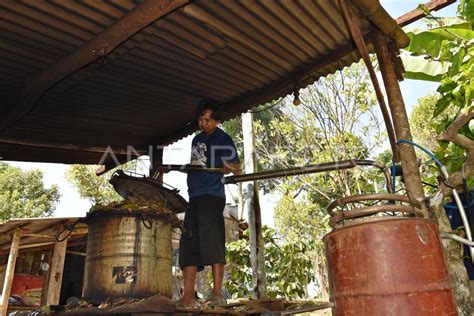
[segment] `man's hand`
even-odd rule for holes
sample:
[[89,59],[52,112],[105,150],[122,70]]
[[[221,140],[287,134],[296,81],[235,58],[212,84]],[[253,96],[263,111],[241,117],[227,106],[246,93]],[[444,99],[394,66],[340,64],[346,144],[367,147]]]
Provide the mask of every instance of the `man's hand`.
[[240,167],[240,163],[238,162],[227,162],[225,161],[223,162],[222,173],[227,174],[232,173],[235,175],[239,175],[241,172]]

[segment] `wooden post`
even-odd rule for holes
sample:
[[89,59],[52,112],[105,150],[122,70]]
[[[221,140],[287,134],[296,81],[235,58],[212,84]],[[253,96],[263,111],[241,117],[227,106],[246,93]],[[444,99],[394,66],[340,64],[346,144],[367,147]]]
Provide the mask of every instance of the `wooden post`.
[[10,296],[14,274],[15,267],[18,254],[21,235],[21,230],[17,227],[13,235],[7,266],[5,276],[2,293],[2,297],[0,309],[0,316],[6,315],[8,307],[8,300]]
[[[257,181],[247,183],[247,200],[246,204],[248,213],[249,231],[251,258],[251,263],[253,274],[252,280],[253,286],[252,285],[254,298],[260,299],[266,297],[266,278],[264,252],[264,243],[262,233],[261,211],[260,207]],[[252,113],[248,112],[242,115],[242,124],[244,147],[244,164],[246,173],[255,173],[256,157],[254,147],[253,122],[253,118]]]
[[[381,71],[395,130],[397,141],[402,140],[412,140],[408,117],[399,84],[397,78],[394,64],[390,54],[388,43],[388,39],[376,30],[375,40],[374,44]],[[413,146],[405,143],[399,144],[399,151],[405,185],[408,196],[414,205],[418,205],[422,213],[417,215],[424,217],[429,217],[427,207],[424,201],[424,192],[422,186],[417,159]]]
[[[150,156],[150,177],[153,177],[156,170],[156,167],[162,165],[163,163],[163,153],[164,151],[162,146],[155,146],[151,149]],[[155,180],[163,182],[163,173],[161,173],[159,177],[155,179]]]
[[58,305],[59,303],[61,288],[64,267],[64,263],[66,254],[67,244],[67,239],[60,242],[56,242],[54,245],[53,256],[51,262],[48,287],[47,302],[46,300],[47,305]]

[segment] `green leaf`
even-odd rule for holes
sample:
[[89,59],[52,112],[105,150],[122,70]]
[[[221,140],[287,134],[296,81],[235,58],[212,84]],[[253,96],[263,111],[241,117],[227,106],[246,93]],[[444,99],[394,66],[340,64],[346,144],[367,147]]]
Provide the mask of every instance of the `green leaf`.
[[55,185],[48,189],[44,187],[43,179],[43,175],[40,170],[24,171],[20,168],[11,166],[5,163],[0,163],[0,221],[4,221],[13,218],[37,217],[50,216],[52,215],[60,198],[59,188]]
[[468,40],[474,38],[474,31],[467,29],[462,29],[455,26],[444,28],[438,28],[427,31],[417,33],[409,32],[407,34],[410,38],[410,43],[406,50],[418,54],[427,55],[433,57],[439,57],[441,52],[442,45],[448,41],[453,41],[461,39]]
[[461,0],[461,1],[458,8],[458,12],[462,15],[466,17],[468,21],[474,21],[474,2],[471,0]]
[[442,78],[443,74],[447,73],[451,63],[445,62],[443,63],[426,58],[422,56],[414,56],[403,54],[401,57],[405,68],[405,72],[404,76],[409,79],[432,81],[439,82]]
[[440,114],[450,105],[449,99],[447,98],[440,98],[436,104],[435,109],[433,113],[433,118],[437,117]]
[[412,32],[408,32],[407,34],[410,38],[410,45],[405,49],[414,53],[435,57],[439,56],[441,49],[441,44],[443,40],[451,39],[432,32],[428,31],[415,34]]

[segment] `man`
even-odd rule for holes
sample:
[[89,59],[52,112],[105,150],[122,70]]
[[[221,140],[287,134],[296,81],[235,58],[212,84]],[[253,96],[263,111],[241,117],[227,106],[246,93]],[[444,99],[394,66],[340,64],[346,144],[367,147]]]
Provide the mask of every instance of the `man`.
[[179,256],[180,266],[183,272],[184,286],[184,292],[180,302],[186,307],[196,307],[195,291],[194,286],[197,272],[203,270],[206,265],[212,265],[213,285],[213,300],[222,300],[222,289],[225,259],[225,232],[223,212],[225,205],[225,191],[221,179],[224,174],[233,173],[240,174],[240,163],[235,146],[230,136],[217,126],[223,121],[223,116],[217,103],[212,100],[204,100],[198,104],[195,113],[201,132],[193,138],[192,146],[191,164],[200,165],[210,168],[221,168],[221,173],[211,172],[189,172],[187,179],[190,207],[185,216],[185,223],[192,232],[192,238],[188,239],[182,236],[180,243]]

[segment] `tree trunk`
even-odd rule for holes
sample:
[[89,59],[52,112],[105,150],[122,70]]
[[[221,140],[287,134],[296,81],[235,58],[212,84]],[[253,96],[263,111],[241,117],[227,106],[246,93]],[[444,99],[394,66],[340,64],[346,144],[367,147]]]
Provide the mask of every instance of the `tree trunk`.
[[[440,184],[439,189],[435,196],[431,198],[429,204],[431,212],[435,216],[438,223],[440,233],[450,233],[452,230],[448,219],[443,207],[445,198],[451,195],[453,187],[457,187],[461,185],[463,180],[473,176],[474,174],[474,142],[463,135],[459,134],[459,130],[474,118],[474,106],[472,105],[465,111],[461,112],[442,134],[437,137],[438,140],[450,141],[467,150],[467,158],[461,170],[452,174],[444,182]],[[471,315],[474,311],[468,276],[464,265],[462,256],[459,250],[459,243],[448,240],[443,240],[443,244],[453,287],[459,314],[462,315]]]
[[[470,290],[469,278],[463,262],[462,253],[459,248],[459,243],[452,241],[449,239],[442,239],[445,254],[454,294],[459,315],[472,315],[473,310],[472,301]],[[443,205],[444,200],[443,196],[439,191],[430,201],[430,209],[436,218],[439,230],[441,234],[446,233],[451,233],[452,230],[447,216],[444,210]]]

